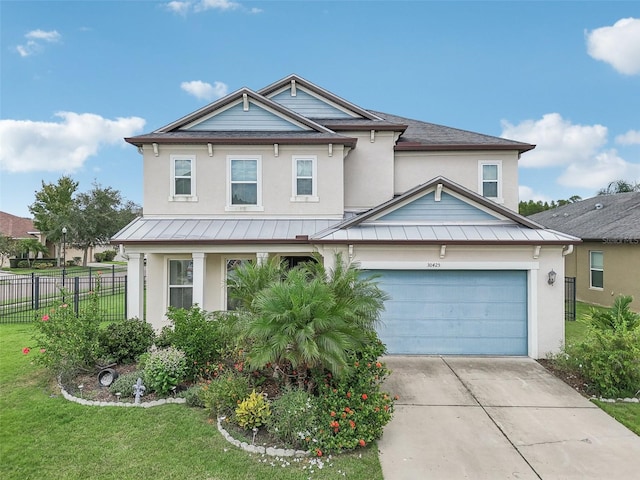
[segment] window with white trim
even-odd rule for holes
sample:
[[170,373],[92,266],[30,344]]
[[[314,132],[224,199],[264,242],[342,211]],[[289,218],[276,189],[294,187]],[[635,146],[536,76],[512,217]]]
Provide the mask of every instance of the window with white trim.
[[228,206],[232,209],[245,209],[248,207],[261,207],[261,156],[255,156],[253,157],[228,157]]
[[317,201],[317,169],[316,164],[317,160],[315,156],[292,156],[292,169],[293,173],[292,186],[292,201]]
[[501,173],[501,162],[479,162],[479,192],[485,197],[499,202],[502,201]]
[[183,308],[187,309],[191,307],[193,303],[193,260],[169,260],[169,306],[177,308]]
[[603,251],[590,251],[590,288],[600,289],[604,289],[604,272]]
[[253,261],[249,259],[245,259],[229,258],[226,261],[225,280],[226,310],[230,311],[238,309],[241,305],[241,301],[237,299],[230,297],[229,292],[229,281],[233,282],[235,278],[235,270],[243,264]]
[[170,200],[196,200],[195,183],[195,155],[171,155],[171,191]]

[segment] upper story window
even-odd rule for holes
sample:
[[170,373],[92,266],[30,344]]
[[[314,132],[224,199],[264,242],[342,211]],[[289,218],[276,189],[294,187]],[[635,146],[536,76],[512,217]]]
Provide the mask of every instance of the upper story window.
[[499,203],[502,203],[502,179],[501,162],[479,162],[479,190],[482,196],[489,198]]
[[590,251],[590,288],[600,289],[604,288],[604,272],[603,251]]
[[251,210],[262,209],[261,188],[261,156],[238,157],[230,157],[228,159],[228,201],[227,210]]
[[292,196],[291,201],[318,201],[317,192],[317,169],[316,164],[317,160],[315,156],[292,156],[293,163],[292,168],[293,173]]
[[170,201],[185,200],[197,200],[195,192],[195,156],[191,155],[171,155],[171,190]]

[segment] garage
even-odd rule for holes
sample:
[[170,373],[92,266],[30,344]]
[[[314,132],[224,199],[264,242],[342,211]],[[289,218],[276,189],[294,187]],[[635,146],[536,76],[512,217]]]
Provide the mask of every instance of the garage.
[[378,276],[379,285],[390,297],[381,316],[381,324],[378,329],[381,340],[386,344],[389,354],[493,355],[527,355],[527,271],[516,270],[368,270]]

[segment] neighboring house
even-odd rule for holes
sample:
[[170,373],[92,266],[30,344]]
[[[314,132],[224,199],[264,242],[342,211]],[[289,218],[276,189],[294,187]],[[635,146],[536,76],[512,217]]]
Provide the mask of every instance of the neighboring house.
[[582,238],[583,243],[577,245],[573,253],[566,256],[566,276],[576,277],[576,296],[578,300],[604,306],[611,306],[616,296],[623,294],[633,296],[634,300],[630,307],[636,311],[640,311],[640,192],[633,192],[599,196],[532,215],[529,218],[552,229]]
[[[46,239],[35,227],[32,219],[13,215],[5,212],[0,212],[0,235],[7,236],[15,240],[34,239],[43,244],[46,245]],[[9,261],[5,261],[0,266],[1,268],[9,265]]]
[[187,307],[196,304],[209,311],[227,309],[226,277],[233,266],[242,261],[262,261],[271,256],[295,263],[318,251],[327,267],[332,267],[336,252],[379,276],[382,288],[391,295],[378,330],[390,353],[524,355],[536,358],[558,349],[564,338],[564,303],[562,282],[548,283],[549,271],[564,278],[564,252],[580,239],[548,230],[515,212],[518,206],[518,158],[535,146],[363,109],[293,74],[256,92],[245,87],[154,132],[125,139],[142,153],[144,178],[144,214],[114,236],[111,243],[123,245],[128,257],[129,286],[128,316],[144,316],[144,262],[147,278],[146,319],[158,329],[167,323],[165,314],[168,306]]

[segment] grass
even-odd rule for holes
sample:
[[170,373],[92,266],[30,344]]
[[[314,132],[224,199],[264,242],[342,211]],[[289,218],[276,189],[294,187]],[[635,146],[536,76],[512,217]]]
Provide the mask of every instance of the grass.
[[352,454],[325,459],[321,470],[315,460],[307,459],[297,462],[289,458],[290,465],[283,467],[284,461],[275,458],[249,454],[228,444],[209,420],[204,411],[179,405],[168,405],[147,409],[103,408],[83,406],[63,400],[50,375],[33,361],[33,353],[24,356],[21,351],[24,346],[32,346],[33,327],[29,325],[0,325],[0,479],[75,479],[79,478],[106,479],[144,479],[265,480],[329,479],[348,478],[382,480],[382,475],[375,446]]

